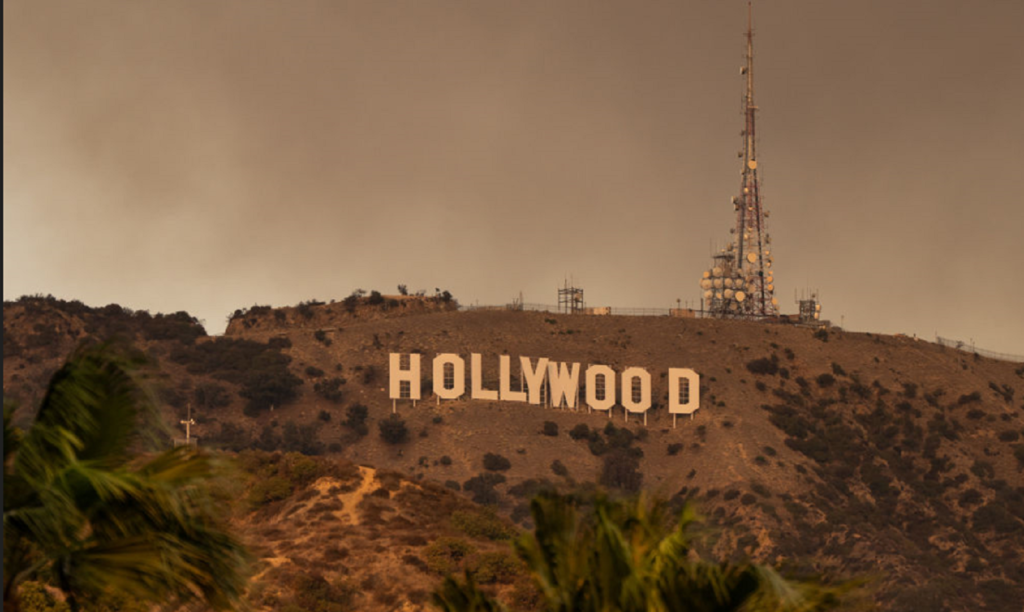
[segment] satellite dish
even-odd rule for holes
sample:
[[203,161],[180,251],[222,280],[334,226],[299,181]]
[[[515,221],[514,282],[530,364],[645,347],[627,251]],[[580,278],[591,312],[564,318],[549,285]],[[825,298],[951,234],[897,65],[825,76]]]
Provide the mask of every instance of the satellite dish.
[[734,245],[731,243],[727,246],[726,250],[730,252],[734,249]]
[[821,310],[821,306],[822,305],[818,304],[814,306],[816,311],[820,311]]
[[724,297],[730,300],[733,296],[733,290],[731,289],[725,289],[724,293]]
[[774,288],[773,284],[768,284],[767,286],[767,290],[769,291],[773,291],[774,289]]
[[729,305],[729,309],[733,311],[735,311],[738,309],[738,305],[734,302],[731,302]]
[[723,281],[721,278],[718,278],[714,279],[714,286],[717,288],[721,289],[723,286]]
[[757,255],[754,253],[748,253],[747,258],[748,262],[753,263],[757,262]]
[[733,286],[734,282],[732,278],[726,278],[724,281],[725,286],[730,288]]
[[722,297],[722,293],[720,292],[716,292],[715,296],[717,299],[721,299]]
[[710,279],[703,279],[700,284],[701,288],[707,290],[705,289],[709,289],[712,287],[712,283]]
[[740,288],[744,287],[744,283],[743,279],[737,278],[734,282],[735,287]]
[[703,278],[707,279],[708,278],[710,277],[711,273],[710,271],[704,271],[703,274]]
[[756,160],[750,159],[752,160],[749,160],[747,165],[751,170],[756,169],[757,165],[757,164]]
[[722,274],[722,269],[719,267],[714,267],[712,271],[712,275],[716,277],[720,277]]
[[743,302],[746,298],[746,294],[742,291],[737,291],[735,294],[735,298],[737,302]]
[[773,298],[772,297],[771,302],[773,306],[777,306],[778,305],[778,301],[777,298]]
[[819,319],[819,314],[820,313],[816,312],[814,314],[814,319]]
[[704,294],[705,299],[711,299],[712,295],[713,297],[713,292],[709,290],[707,291],[705,291]]

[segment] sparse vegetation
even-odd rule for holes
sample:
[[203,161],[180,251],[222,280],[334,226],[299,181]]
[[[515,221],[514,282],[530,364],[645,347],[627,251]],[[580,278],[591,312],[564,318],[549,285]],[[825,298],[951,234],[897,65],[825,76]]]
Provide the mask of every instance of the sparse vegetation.
[[368,415],[368,409],[365,405],[359,404],[355,404],[347,408],[345,421],[343,422],[343,426],[349,429],[359,437],[362,437],[368,434],[368,429],[366,422]]

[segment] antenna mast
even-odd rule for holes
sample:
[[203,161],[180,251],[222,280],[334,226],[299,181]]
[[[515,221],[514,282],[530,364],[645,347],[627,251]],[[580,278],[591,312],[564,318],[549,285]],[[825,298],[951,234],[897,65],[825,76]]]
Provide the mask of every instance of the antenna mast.
[[720,253],[713,255],[713,268],[705,272],[701,284],[708,309],[713,316],[766,317],[778,315],[778,302],[774,295],[774,282],[770,246],[771,240],[768,235],[765,220],[767,213],[762,207],[756,148],[756,114],[758,110],[754,100],[752,3],[748,2],[748,27],[746,33],[746,64],[740,69],[745,81],[743,145],[739,155],[742,161],[740,194],[732,200],[737,217],[733,240]]
[[770,242],[765,222],[766,214],[762,206],[756,154],[756,114],[758,110],[754,98],[754,69],[752,3],[748,2],[748,28],[746,34],[746,64],[742,71],[746,77],[746,91],[744,103],[745,125],[743,133],[743,158],[741,192],[737,206],[737,226],[736,230],[737,262],[743,269],[750,299],[744,310],[753,315],[764,316],[777,314],[777,301],[774,297],[774,281],[771,269]]

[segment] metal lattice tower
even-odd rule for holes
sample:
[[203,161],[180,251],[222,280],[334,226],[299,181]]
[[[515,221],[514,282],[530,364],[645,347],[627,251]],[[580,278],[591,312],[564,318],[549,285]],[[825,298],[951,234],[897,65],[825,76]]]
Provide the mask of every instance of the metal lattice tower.
[[761,317],[778,315],[778,302],[774,295],[774,282],[770,244],[765,219],[768,215],[762,206],[756,149],[756,114],[758,110],[754,100],[752,7],[748,2],[748,18],[746,64],[740,70],[746,78],[746,92],[744,100],[744,112],[743,147],[739,155],[742,160],[742,174],[740,194],[732,199],[737,218],[733,239],[714,259],[713,268],[705,272],[701,282],[706,310],[716,316]]

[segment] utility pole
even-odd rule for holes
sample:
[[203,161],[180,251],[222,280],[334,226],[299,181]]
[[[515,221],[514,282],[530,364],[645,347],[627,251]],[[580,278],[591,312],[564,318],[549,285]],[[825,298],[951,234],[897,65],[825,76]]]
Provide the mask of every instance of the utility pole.
[[191,446],[190,426],[196,424],[195,420],[191,416],[191,404],[189,401],[187,411],[187,420],[181,420],[179,423],[185,425],[186,433],[185,444]]

